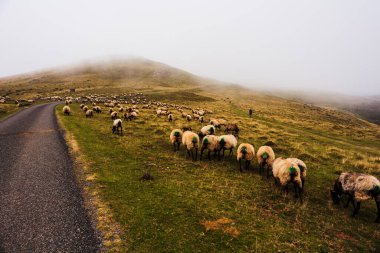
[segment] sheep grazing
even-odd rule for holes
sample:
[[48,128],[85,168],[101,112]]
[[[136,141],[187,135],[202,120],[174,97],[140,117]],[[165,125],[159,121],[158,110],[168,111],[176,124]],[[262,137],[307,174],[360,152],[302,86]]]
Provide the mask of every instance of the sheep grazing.
[[186,117],[187,121],[191,121],[192,119],[191,115],[186,115]]
[[121,106],[118,110],[119,112],[123,112],[124,110],[123,106],[122,108]]
[[81,109],[85,112],[87,112],[88,108],[89,107],[85,106]]
[[80,107],[82,110],[85,105],[84,104],[80,104]]
[[199,119],[199,120],[202,124],[204,121],[204,116],[200,116]]
[[186,118],[188,114],[184,113],[183,111],[181,115],[182,118]]
[[205,136],[208,135],[214,135],[215,133],[215,127],[212,125],[208,125],[203,127],[202,127],[199,134],[198,134],[201,139]]
[[226,150],[230,150],[229,156],[231,156],[233,153],[233,147],[234,149],[237,145],[237,141],[234,135],[223,135],[218,137],[218,141],[219,145],[218,150],[218,157],[220,161],[220,151],[223,150],[222,155],[223,158],[224,156],[225,149]]
[[233,124],[227,124],[225,129],[225,133],[229,133],[235,135],[233,136],[238,136],[240,130],[239,129],[237,124],[235,123]]
[[102,111],[101,107],[100,106],[96,106],[92,109],[97,113],[101,113]]
[[63,107],[63,114],[66,115],[70,115],[71,109],[70,111],[70,107],[66,105],[66,106]]
[[210,120],[210,124],[216,127],[216,128],[220,128],[220,124],[218,120],[213,118],[211,119]]
[[93,111],[91,110],[87,110],[85,116],[86,114],[86,118],[90,117],[91,119],[93,116]]
[[[182,143],[186,148],[188,157],[190,157],[190,155],[195,162],[197,159],[199,143],[199,137],[196,133],[189,131],[185,131],[182,136]],[[194,154],[194,148],[195,150],[195,157]]]
[[290,161],[297,164],[300,169],[301,173],[302,189],[303,191],[305,182],[306,178],[307,172],[307,167],[305,163],[301,160],[297,158],[286,158]]
[[375,177],[371,175],[358,173],[341,173],[337,180],[335,181],[334,188],[331,192],[332,199],[335,204],[339,204],[341,199],[343,195],[347,195],[348,197],[347,201],[344,207],[348,207],[348,206],[351,201],[354,208],[352,216],[354,217],[360,211],[361,202],[372,198],[375,200],[377,208],[377,217],[375,221],[376,223],[380,223],[380,181]]
[[110,108],[109,110],[109,114],[113,113],[114,112],[113,108]]
[[170,141],[171,141],[173,145],[174,151],[179,150],[180,146],[181,140],[183,133],[180,129],[176,129],[172,130],[172,131],[170,135]]
[[117,119],[118,116],[117,111],[116,113],[115,111],[111,113],[111,119],[113,120]]
[[113,133],[120,133],[121,136],[122,134],[122,120],[120,119],[115,119],[113,123],[112,130]]
[[291,162],[291,160],[286,159],[282,158],[278,158],[274,160],[273,165],[273,172],[274,180],[276,185],[280,184],[280,185],[288,194],[288,187],[289,183],[294,185],[295,195],[296,198],[300,197],[301,204],[303,202],[302,193],[302,188],[301,173],[300,169],[296,163]]
[[173,114],[169,114],[168,117],[168,121],[171,122],[173,121]]
[[202,142],[200,158],[201,161],[202,159],[204,150],[207,149],[208,151],[208,159],[211,160],[211,155],[210,157],[211,152],[214,152],[214,156],[217,154],[218,150],[218,137],[214,135],[207,135],[203,138]]
[[253,158],[255,157],[255,153],[254,148],[251,144],[247,143],[243,143],[239,145],[237,152],[237,159],[239,163],[239,168],[241,172],[243,171],[241,162],[242,162],[243,158],[245,161],[245,169],[248,170],[249,170],[250,163]]
[[65,104],[68,105],[70,104],[68,100],[65,100]]
[[268,179],[269,177],[269,173],[272,168],[273,163],[275,159],[275,155],[273,150],[271,147],[267,146],[261,146],[258,150],[256,155],[258,160],[259,168],[259,173],[262,175],[266,166],[266,175]]

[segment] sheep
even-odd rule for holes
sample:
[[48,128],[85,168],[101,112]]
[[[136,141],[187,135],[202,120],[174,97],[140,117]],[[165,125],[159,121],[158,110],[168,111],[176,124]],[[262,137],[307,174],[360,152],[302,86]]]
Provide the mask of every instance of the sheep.
[[80,104],[80,107],[82,110],[85,105],[84,104]]
[[119,128],[120,130],[120,135],[123,135],[122,130],[122,120],[120,119],[116,119],[113,121],[112,132],[115,133],[115,132],[119,133]]
[[344,206],[346,209],[351,201],[354,208],[352,216],[354,217],[360,211],[361,202],[372,198],[375,200],[377,208],[377,217],[375,221],[376,223],[380,223],[380,181],[375,177],[371,175],[359,173],[341,173],[337,180],[335,182],[333,190],[330,190],[333,201],[335,204],[339,204],[341,199],[343,195],[348,195],[348,200]]
[[92,118],[93,116],[93,111],[91,110],[87,110],[86,113],[86,119],[88,117]]
[[218,120],[213,118],[211,118],[209,123],[217,128],[220,128],[220,124]]
[[211,155],[210,157],[211,152],[214,152],[214,157],[218,151],[218,137],[214,135],[207,135],[203,138],[202,142],[200,158],[201,161],[202,159],[204,150],[207,149],[208,151],[208,159],[211,160]]
[[245,165],[246,170],[249,170],[250,163],[253,158],[255,157],[255,153],[254,148],[251,144],[247,143],[241,143],[238,148],[237,153],[237,159],[239,163],[239,168],[242,173],[243,170],[241,164],[242,159],[244,159],[246,164]]
[[69,105],[69,101],[67,100],[65,100],[65,105]]
[[187,121],[191,121],[192,119],[191,115],[187,114],[189,115],[186,115],[186,117]]
[[228,124],[227,120],[222,119],[218,119],[219,124],[219,128],[222,126],[226,126]]
[[258,150],[256,155],[258,160],[259,168],[259,174],[263,174],[266,165],[266,175],[268,179],[269,177],[269,172],[272,168],[273,162],[275,160],[275,156],[274,152],[272,148],[268,146],[261,146]]
[[113,108],[110,108],[109,110],[109,114],[112,114],[114,112]]
[[[189,131],[185,131],[182,136],[182,143],[186,148],[188,157],[190,157],[190,154],[192,158],[195,162],[197,159],[199,143],[199,137],[196,133]],[[194,154],[194,148],[195,150],[195,157]]]
[[297,164],[300,169],[301,173],[302,189],[303,191],[304,187],[305,181],[306,180],[307,168],[306,164],[301,160],[297,158],[286,158],[290,161]]
[[169,114],[168,117],[168,121],[171,122],[173,121],[173,114]]
[[292,160],[285,159],[280,157],[280,158],[275,159],[273,162],[273,173],[274,179],[276,186],[279,183],[282,188],[288,193],[288,184],[292,183],[294,185],[295,195],[296,198],[300,197],[301,204],[303,202],[302,193],[302,188],[301,173],[300,169],[297,164],[291,161]]
[[172,130],[172,131],[170,135],[170,141],[172,142],[174,150],[175,151],[180,149],[181,137],[182,139],[183,132],[179,129],[176,129]]
[[209,125],[202,127],[198,135],[199,135],[199,136],[201,140],[204,136],[209,135],[214,135],[215,133],[215,127],[212,125]]
[[225,129],[225,133],[230,133],[231,131],[231,134],[235,135],[233,136],[238,136],[240,130],[239,129],[237,124],[235,123],[233,124],[227,124]]
[[81,109],[85,112],[87,112],[88,108],[89,107],[85,106]]
[[118,111],[121,112],[125,111],[124,110],[123,106],[122,108],[121,106]]
[[66,106],[63,107],[63,114],[66,115],[70,115],[71,109],[70,111],[70,107],[66,105]]
[[111,119],[113,120],[117,119],[118,115],[116,111],[115,111],[111,113]]
[[199,119],[199,120],[202,124],[204,121],[204,116],[200,116]]
[[218,158],[220,161],[220,151],[223,150],[222,156],[224,159],[224,154],[225,150],[230,150],[229,156],[231,156],[233,153],[233,147],[234,149],[237,145],[237,141],[234,135],[223,135],[218,137],[218,144],[219,142],[218,149]]
[[97,113],[101,113],[102,111],[101,107],[100,106],[96,106],[92,109]]
[[187,114],[184,112],[182,112],[181,116],[182,118],[186,118],[188,114]]

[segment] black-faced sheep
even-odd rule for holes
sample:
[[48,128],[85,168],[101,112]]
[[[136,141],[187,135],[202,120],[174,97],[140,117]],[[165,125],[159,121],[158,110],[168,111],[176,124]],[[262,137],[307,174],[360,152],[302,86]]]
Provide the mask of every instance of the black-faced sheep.
[[273,150],[271,147],[267,146],[261,146],[258,150],[256,155],[258,160],[259,168],[259,173],[262,175],[266,166],[266,174],[267,178],[269,177],[269,173],[272,168],[273,163],[275,159],[275,155]]
[[[188,157],[190,157],[190,155],[195,162],[197,159],[199,144],[199,137],[196,133],[189,131],[185,131],[182,136],[182,143],[186,148]],[[195,149],[195,153],[194,155],[194,151]]]
[[168,117],[168,121],[171,122],[172,122],[174,117],[173,118],[173,114],[169,114]]
[[118,116],[117,111],[116,113],[115,111],[111,113],[111,119],[113,120],[117,119]]
[[243,158],[245,161],[245,169],[248,170],[249,170],[250,163],[253,158],[255,157],[255,153],[254,148],[251,144],[247,143],[243,143],[239,145],[237,152],[237,159],[239,163],[239,168],[241,172],[243,171],[241,162],[242,162]]
[[180,145],[183,133],[180,129],[176,129],[172,130],[172,131],[170,135],[170,141],[172,142],[174,150],[175,151],[180,149]]
[[120,135],[124,134],[122,132],[122,120],[120,119],[115,119],[113,123],[112,130],[113,133],[120,133]]
[[234,135],[223,135],[218,137],[218,157],[220,160],[220,152],[223,151],[222,153],[222,157],[224,157],[224,154],[225,150],[230,150],[229,156],[231,156],[233,154],[233,150],[237,145],[237,141]]
[[214,135],[207,135],[203,138],[202,142],[200,158],[201,161],[202,159],[204,150],[207,149],[208,151],[208,159],[211,160],[211,152],[214,152],[214,158],[218,151],[218,137]]
[[274,180],[276,185],[280,184],[284,190],[288,193],[288,187],[289,183],[294,185],[295,195],[296,199],[299,195],[300,198],[301,204],[303,200],[302,195],[302,189],[301,172],[297,164],[296,163],[292,163],[290,160],[286,159],[280,157],[280,158],[275,159],[273,163],[273,172]]
[[66,106],[63,107],[63,114],[66,115],[70,115],[71,109],[70,111],[70,107],[66,105]]
[[87,119],[88,117],[92,118],[93,116],[93,111],[91,110],[87,110],[85,114]]
[[187,121],[191,121],[192,119],[191,115],[186,115],[186,117]]
[[212,125],[208,125],[203,127],[202,127],[199,133],[200,134],[198,134],[201,139],[205,136],[208,135],[215,135],[215,127]]
[[229,133],[235,135],[233,136],[238,136],[239,134],[239,130],[240,132],[238,125],[235,123],[231,124],[227,124],[225,129],[225,133]]
[[376,223],[380,223],[380,181],[372,175],[357,173],[341,173],[337,180],[335,181],[334,188],[331,192],[332,199],[335,204],[339,204],[341,199],[343,195],[347,195],[348,197],[345,207],[349,207],[348,206],[351,201],[354,208],[352,216],[354,216],[360,211],[361,202],[372,198],[375,200],[377,208],[377,217],[375,221]]

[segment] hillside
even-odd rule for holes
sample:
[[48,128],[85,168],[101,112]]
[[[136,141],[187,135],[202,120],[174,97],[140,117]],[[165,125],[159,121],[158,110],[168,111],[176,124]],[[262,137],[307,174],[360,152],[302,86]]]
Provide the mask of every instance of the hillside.
[[[140,114],[134,121],[123,121],[123,137],[111,132],[112,121],[103,104],[103,112],[87,119],[77,103],[70,105],[73,113],[69,116],[62,116],[62,105],[58,106],[56,112],[62,126],[66,129],[70,147],[81,155],[79,167],[86,179],[84,186],[91,196],[99,196],[102,201],[100,215],[109,212],[109,216],[98,218],[98,228],[104,232],[107,246],[117,248],[121,251],[144,252],[345,252],[376,252],[380,250],[380,235],[378,225],[373,222],[376,216],[376,208],[373,201],[364,202],[357,218],[351,218],[352,206],[346,209],[332,205],[329,192],[338,174],[343,171],[370,173],[380,178],[380,127],[361,119],[350,113],[256,92],[236,85],[228,85],[201,78],[166,65],[145,60],[131,60],[111,63],[92,64],[68,69],[54,70],[0,80],[0,95],[29,98],[37,95],[46,96],[56,95],[77,97],[98,94],[123,97],[128,93],[142,92],[148,101],[158,101],[171,104],[175,120],[169,123],[166,116],[157,117],[155,110],[160,106],[154,105],[148,110],[139,105]],[[222,118],[238,124],[240,129],[238,143],[247,142],[253,144],[256,150],[263,145],[272,146],[277,157],[297,157],[305,161],[308,167],[303,204],[293,197],[293,187],[287,197],[275,186],[272,179],[267,180],[258,175],[258,161],[251,162],[251,171],[239,172],[235,149],[234,156],[220,161],[216,159],[193,162],[187,158],[183,145],[179,152],[174,152],[168,137],[172,129],[190,125],[196,133],[205,123],[195,121],[187,122],[173,105],[205,109],[214,113],[205,115],[205,122],[209,122],[211,117]],[[118,224],[117,229],[108,225],[104,226],[104,219],[112,219]],[[148,171],[154,179],[147,182],[139,178]],[[255,110],[252,119],[247,115],[249,107]],[[215,130],[218,136],[224,133],[224,128]],[[68,88],[77,88],[75,93],[68,93]],[[128,97],[128,104],[123,104],[124,108],[132,106]],[[192,114],[191,109],[184,109],[186,113]]]

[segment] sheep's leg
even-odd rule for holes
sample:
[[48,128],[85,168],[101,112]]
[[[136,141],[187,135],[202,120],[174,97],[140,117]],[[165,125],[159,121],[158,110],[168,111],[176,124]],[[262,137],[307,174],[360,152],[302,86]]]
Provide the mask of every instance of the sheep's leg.
[[302,186],[302,192],[304,190],[305,180],[305,178],[301,178]]
[[121,137],[123,135],[123,131],[121,127],[120,131],[121,129]]
[[220,158],[220,150],[217,151],[218,155],[217,153],[218,157],[218,161],[222,160]]
[[191,154],[190,156],[190,152],[187,148],[187,157],[190,158]]
[[175,153],[176,149],[176,144],[177,143],[173,142],[173,150]]
[[244,171],[242,169],[241,160],[243,159],[239,159],[239,168],[240,172]]
[[201,161],[203,156],[204,148],[202,146],[200,154],[200,161]]
[[380,223],[380,201],[376,201],[377,209],[378,213],[377,214],[377,219],[375,221],[376,223]]
[[249,170],[250,165],[250,161],[248,160],[246,160],[246,170]]
[[266,178],[268,179],[269,178],[269,174],[270,166],[268,165],[266,169]]
[[198,148],[196,148],[195,155],[195,162],[197,160],[198,152]]
[[347,208],[350,202],[352,202],[354,210],[355,208],[355,204],[353,199],[353,195],[349,194],[346,204],[345,203],[344,208]]
[[233,153],[233,149],[231,147],[230,151],[229,156],[230,158]]
[[223,157],[224,159],[225,148],[223,148],[222,158]]
[[361,203],[360,201],[359,201],[357,201],[357,203],[353,213],[352,216],[355,217],[356,213],[357,215],[360,209]]
[[208,158],[210,162],[211,160],[211,151],[208,151]]
[[298,186],[297,182],[293,182],[295,194],[295,198],[298,198],[299,197],[298,190]]

